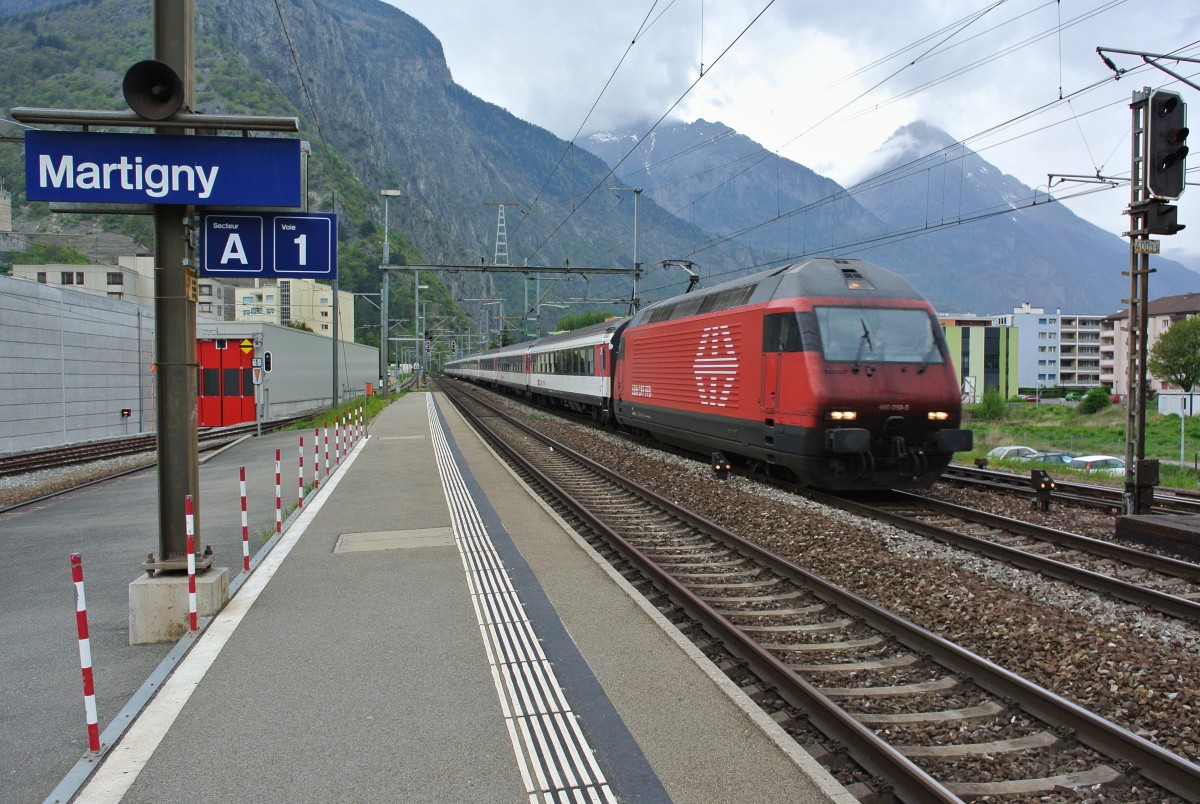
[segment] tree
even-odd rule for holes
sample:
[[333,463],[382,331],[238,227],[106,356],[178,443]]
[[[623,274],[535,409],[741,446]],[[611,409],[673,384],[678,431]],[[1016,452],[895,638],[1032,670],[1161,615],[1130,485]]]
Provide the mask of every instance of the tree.
[[1200,380],[1200,315],[1173,322],[1169,329],[1158,338],[1151,349],[1147,365],[1150,372],[1158,379],[1179,387],[1189,393]]

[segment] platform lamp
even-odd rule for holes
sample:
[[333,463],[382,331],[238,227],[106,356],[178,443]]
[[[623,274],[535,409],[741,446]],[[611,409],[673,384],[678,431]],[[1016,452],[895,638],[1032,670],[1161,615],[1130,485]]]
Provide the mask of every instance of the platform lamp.
[[381,304],[380,369],[380,388],[385,394],[388,390],[390,357],[389,339],[389,319],[388,304],[390,285],[390,275],[389,271],[390,261],[389,224],[390,223],[388,202],[390,197],[396,197],[401,195],[402,191],[398,189],[382,189],[380,192],[384,199],[385,204],[384,213],[384,221],[385,235],[383,247],[383,258]]

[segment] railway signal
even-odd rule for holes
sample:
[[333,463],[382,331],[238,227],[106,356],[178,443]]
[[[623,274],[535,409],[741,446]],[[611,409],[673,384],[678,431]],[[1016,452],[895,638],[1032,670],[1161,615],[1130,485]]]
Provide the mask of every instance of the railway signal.
[[1039,508],[1043,511],[1050,511],[1051,498],[1056,486],[1049,474],[1045,470],[1033,469],[1031,473],[1030,483],[1035,493],[1033,504],[1034,509]]
[[731,464],[727,458],[720,451],[714,451],[711,456],[711,463],[714,476],[719,479],[725,479],[729,476],[731,469]]
[[1152,195],[1159,198],[1178,199],[1183,193],[1186,183],[1186,157],[1189,150],[1186,142],[1189,132],[1186,126],[1186,105],[1179,94],[1160,90],[1151,93],[1148,120],[1148,159],[1147,182]]

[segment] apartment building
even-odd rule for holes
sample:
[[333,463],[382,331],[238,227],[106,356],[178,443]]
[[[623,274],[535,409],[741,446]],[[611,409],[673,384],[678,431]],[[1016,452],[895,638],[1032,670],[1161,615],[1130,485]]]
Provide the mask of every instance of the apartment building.
[[1009,314],[996,316],[996,323],[1015,327],[1019,330],[1018,361],[1018,381],[1021,388],[1073,388],[1086,389],[1106,385],[1104,366],[1111,364],[1111,337],[1106,336],[1106,316],[1063,313],[1060,309],[1049,311],[1026,302]]
[[[1100,362],[1101,384],[1112,389],[1114,393],[1126,397],[1129,391],[1128,366],[1130,343],[1128,322],[1129,316],[1128,309],[1103,318],[1100,345]],[[1155,342],[1175,322],[1200,314],[1200,293],[1189,293],[1150,300],[1147,309],[1147,350],[1152,349]],[[1155,392],[1181,391],[1148,374],[1149,388]]]
[[[232,279],[218,280],[207,276],[199,278],[197,285],[197,315],[201,318],[288,326],[302,324],[318,335],[333,337],[333,291],[331,287],[308,279]],[[150,306],[154,305],[154,260],[152,255],[120,256],[117,265],[89,264],[14,265],[12,275],[40,283]],[[338,291],[338,334],[341,341],[354,342],[355,327],[352,292]]]

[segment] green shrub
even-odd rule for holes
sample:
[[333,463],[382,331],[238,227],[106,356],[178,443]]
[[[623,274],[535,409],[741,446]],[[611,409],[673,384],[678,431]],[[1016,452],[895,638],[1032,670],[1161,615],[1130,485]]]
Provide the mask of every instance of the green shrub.
[[1003,417],[1006,407],[1005,399],[997,387],[987,387],[984,391],[978,408],[976,412],[977,417],[984,420],[997,421]]
[[1111,399],[1110,392],[1104,388],[1092,388],[1079,404],[1078,411],[1083,414],[1093,414],[1105,409],[1111,405]]

